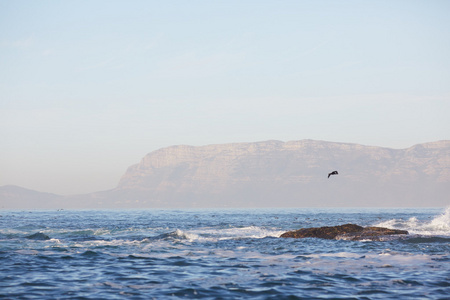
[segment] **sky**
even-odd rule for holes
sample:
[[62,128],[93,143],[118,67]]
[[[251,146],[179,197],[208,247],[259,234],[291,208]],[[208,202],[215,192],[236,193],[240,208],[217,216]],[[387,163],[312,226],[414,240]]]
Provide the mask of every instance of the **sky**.
[[346,1],[286,1],[242,0],[212,1],[202,0],[180,1],[10,1],[0,0],[0,185],[16,185],[35,190],[65,195],[87,193],[114,188],[129,166],[137,163],[148,153],[163,147],[182,144],[198,146],[212,144],[274,140],[287,141],[309,139],[354,143],[394,148],[406,148],[419,143],[450,139],[450,1],[411,0]]

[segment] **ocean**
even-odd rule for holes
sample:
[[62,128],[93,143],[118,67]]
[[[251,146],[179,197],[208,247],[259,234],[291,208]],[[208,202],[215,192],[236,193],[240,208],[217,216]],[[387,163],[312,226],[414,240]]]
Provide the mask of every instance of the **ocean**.
[[[0,298],[7,299],[450,299],[450,208],[347,209],[291,208],[287,209],[240,209],[84,211],[0,211]],[[388,238],[382,241],[362,241],[278,238],[283,232],[300,228],[341,225],[346,223],[409,230],[409,236]]]

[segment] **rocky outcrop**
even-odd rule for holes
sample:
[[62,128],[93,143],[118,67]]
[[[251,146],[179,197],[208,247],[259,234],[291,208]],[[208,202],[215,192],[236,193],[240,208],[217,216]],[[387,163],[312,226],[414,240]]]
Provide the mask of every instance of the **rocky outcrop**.
[[28,239],[35,240],[48,240],[51,238],[45,234],[41,232],[38,232],[33,234],[25,237]]
[[328,227],[304,228],[297,230],[284,233],[279,237],[286,238],[313,238],[354,240],[363,240],[367,239],[372,240],[382,240],[388,236],[397,235],[404,235],[408,234],[408,231],[392,229],[380,227],[364,227],[353,224],[347,224],[343,225]]

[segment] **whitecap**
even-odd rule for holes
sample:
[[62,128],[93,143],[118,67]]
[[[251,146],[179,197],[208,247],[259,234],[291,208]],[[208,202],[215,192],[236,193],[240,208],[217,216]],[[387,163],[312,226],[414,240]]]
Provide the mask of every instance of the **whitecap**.
[[191,242],[197,240],[199,240],[199,236],[196,234],[180,230],[181,229],[178,229],[171,235],[177,238],[183,239],[187,240]]
[[450,207],[447,207],[443,213],[435,217],[429,222],[423,221],[419,221],[416,217],[412,217],[406,220],[400,219],[393,219],[380,222],[374,225],[374,226],[406,230],[411,234],[431,236],[450,236]]
[[190,242],[214,242],[226,240],[237,239],[252,238],[257,239],[269,237],[279,237],[284,232],[276,229],[268,229],[255,226],[250,226],[246,227],[218,228],[208,227],[186,230],[177,229],[171,233],[161,234],[155,237],[144,239],[144,242],[150,242],[163,239],[172,238],[183,240]]
[[234,239],[251,238],[257,239],[269,237],[278,237],[284,232],[276,229],[269,229],[256,226],[249,226],[245,227],[221,228],[201,228],[193,231],[198,235],[204,237],[209,237],[209,239],[224,240]]

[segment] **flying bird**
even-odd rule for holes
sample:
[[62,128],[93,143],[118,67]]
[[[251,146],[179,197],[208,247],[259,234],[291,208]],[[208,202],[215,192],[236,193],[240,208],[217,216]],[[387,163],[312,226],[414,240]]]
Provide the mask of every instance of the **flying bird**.
[[332,171],[332,172],[328,174],[328,178],[332,175],[338,175],[338,171]]

